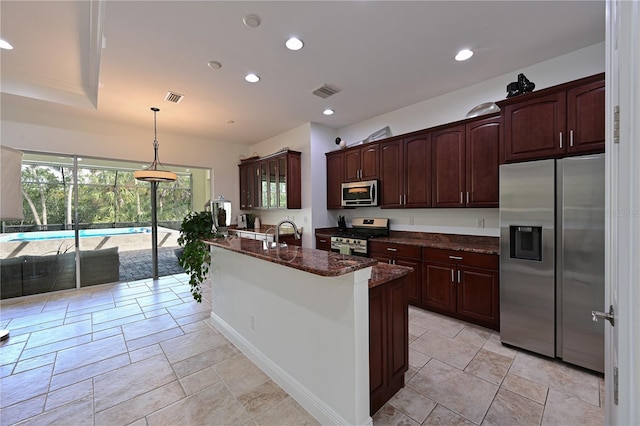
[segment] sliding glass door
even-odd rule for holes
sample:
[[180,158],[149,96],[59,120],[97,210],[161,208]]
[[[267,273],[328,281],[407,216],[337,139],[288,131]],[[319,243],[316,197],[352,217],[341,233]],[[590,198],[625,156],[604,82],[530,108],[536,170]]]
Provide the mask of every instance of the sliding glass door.
[[[23,220],[2,222],[2,232],[0,236],[0,267],[2,274],[0,297],[5,298],[112,282],[148,279],[153,277],[151,229],[151,184],[137,181],[133,178],[133,171],[141,168],[138,163],[100,159],[30,153],[24,153],[22,165]],[[158,240],[158,271],[160,276],[184,272],[177,262],[176,252],[180,225],[185,215],[194,209],[200,210],[209,196],[209,170],[171,167],[179,175],[176,182],[158,184],[157,193]]]

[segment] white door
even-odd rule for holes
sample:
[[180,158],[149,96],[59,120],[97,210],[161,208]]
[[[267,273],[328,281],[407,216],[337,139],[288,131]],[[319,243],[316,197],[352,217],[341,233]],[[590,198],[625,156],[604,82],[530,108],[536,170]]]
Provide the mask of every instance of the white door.
[[[640,79],[640,30],[640,5],[639,1],[607,0],[606,62],[607,112],[607,139],[606,143],[607,171],[607,215],[606,220],[607,234],[605,300],[604,311],[611,305],[615,312],[615,328],[608,324],[605,328],[605,401],[606,411],[605,424],[610,425],[623,425],[640,424],[640,353],[638,349],[640,342],[640,306],[638,302],[640,298],[640,207]],[[617,387],[615,378],[617,370]]]

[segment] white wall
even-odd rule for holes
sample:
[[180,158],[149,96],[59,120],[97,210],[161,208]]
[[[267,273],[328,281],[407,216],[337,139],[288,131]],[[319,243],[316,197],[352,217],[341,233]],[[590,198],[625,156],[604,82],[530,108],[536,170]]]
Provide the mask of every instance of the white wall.
[[[294,221],[297,225],[303,227],[303,246],[312,248],[314,239],[312,225],[311,194],[312,169],[311,136],[311,122],[298,127],[244,149],[244,155],[248,157],[254,153],[261,157],[275,153],[285,148],[301,152],[301,161],[302,209],[294,209],[254,210],[253,213],[260,218],[261,224],[274,225],[287,218]],[[235,194],[235,199],[239,201],[239,184]]]
[[[477,105],[486,102],[503,100],[506,96],[506,87],[509,82],[515,81],[518,73],[523,73],[536,84],[536,91],[545,88],[595,74],[604,72],[605,62],[605,43],[601,43],[519,70],[514,70],[503,75],[462,89],[372,118],[338,130],[336,134],[349,144],[364,139],[372,133],[386,126],[390,126],[393,135],[398,135],[464,119],[468,111]],[[357,216],[387,217],[391,219],[391,229],[401,230],[499,236],[499,209],[397,209],[359,208],[348,210],[335,210],[330,212],[335,216],[342,214],[349,218]],[[485,227],[481,229],[476,227],[477,219],[484,219]],[[414,225],[410,225],[412,217]]]
[[[87,156],[118,160],[139,161],[141,166],[149,164],[153,159],[153,129],[151,120],[148,128],[138,128],[99,121],[94,119],[72,120],[63,114],[40,110],[37,106],[28,108],[17,107],[7,103],[3,99],[0,138],[2,144],[22,150],[58,154]],[[235,145],[161,131],[159,125],[158,134],[160,160],[165,166],[174,165],[197,167],[212,169],[211,179],[215,195],[225,194],[237,194],[239,185],[238,160],[242,149]],[[201,205],[194,205],[194,209],[202,209]]]

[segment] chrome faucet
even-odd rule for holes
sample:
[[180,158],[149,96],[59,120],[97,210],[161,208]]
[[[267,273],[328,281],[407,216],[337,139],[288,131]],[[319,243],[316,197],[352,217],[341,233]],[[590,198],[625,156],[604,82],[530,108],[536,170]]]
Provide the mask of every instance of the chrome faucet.
[[291,224],[293,226],[295,239],[299,239],[301,238],[300,234],[296,225],[293,221],[286,219],[281,221],[280,221],[276,227],[275,238],[276,246],[278,246],[279,242],[280,228],[282,224],[287,223]]

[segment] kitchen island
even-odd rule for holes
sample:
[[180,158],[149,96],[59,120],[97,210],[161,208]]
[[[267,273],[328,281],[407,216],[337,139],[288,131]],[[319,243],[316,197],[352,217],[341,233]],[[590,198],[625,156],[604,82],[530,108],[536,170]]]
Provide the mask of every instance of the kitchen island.
[[[370,289],[384,288],[393,283],[393,289],[384,293],[393,303],[396,310],[389,310],[380,303],[376,305],[376,322],[385,325],[385,332],[404,345],[408,344],[406,312],[406,297],[402,280],[409,268],[381,266],[373,259],[345,255],[294,246],[276,247],[271,243],[234,237],[206,241],[212,249],[212,321],[223,334],[243,351],[249,358],[323,424],[371,424],[370,409],[370,373],[373,382],[382,380],[385,388],[406,370],[406,358],[393,380],[385,371],[385,377],[370,370],[370,322],[369,311]],[[376,332],[371,344],[384,340],[385,349],[376,349],[377,354],[392,350],[388,338],[380,339],[382,332]],[[405,322],[390,328],[388,319],[396,317]]]

